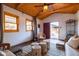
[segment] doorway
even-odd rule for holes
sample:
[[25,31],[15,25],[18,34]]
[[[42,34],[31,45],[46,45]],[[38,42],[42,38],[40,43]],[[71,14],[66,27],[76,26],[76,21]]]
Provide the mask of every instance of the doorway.
[[58,39],[59,37],[59,22],[51,22],[50,25],[50,38],[53,39]]

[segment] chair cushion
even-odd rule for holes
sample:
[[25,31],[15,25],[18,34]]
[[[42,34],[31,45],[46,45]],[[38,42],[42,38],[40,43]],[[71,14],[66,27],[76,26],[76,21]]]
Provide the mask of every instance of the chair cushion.
[[74,48],[78,48],[79,44],[79,38],[72,37],[68,40],[67,44],[70,46]]

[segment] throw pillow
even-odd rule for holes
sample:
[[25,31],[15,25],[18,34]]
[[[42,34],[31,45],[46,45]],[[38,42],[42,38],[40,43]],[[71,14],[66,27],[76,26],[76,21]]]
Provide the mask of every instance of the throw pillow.
[[6,54],[2,51],[0,51],[0,56],[6,56]]
[[78,48],[79,44],[79,38],[71,37],[67,43],[68,43],[68,45],[74,48]]

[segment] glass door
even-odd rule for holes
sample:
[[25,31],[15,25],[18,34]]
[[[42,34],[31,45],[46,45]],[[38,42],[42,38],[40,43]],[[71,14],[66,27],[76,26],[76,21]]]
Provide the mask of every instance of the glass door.
[[58,39],[59,37],[59,22],[53,22],[51,23],[50,24],[50,38],[53,39]]

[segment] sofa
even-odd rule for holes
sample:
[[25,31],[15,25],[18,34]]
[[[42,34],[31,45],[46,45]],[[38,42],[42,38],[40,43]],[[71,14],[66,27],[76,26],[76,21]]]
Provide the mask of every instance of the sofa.
[[76,49],[71,47],[71,46],[68,45],[68,41],[65,45],[65,50],[66,56],[79,56],[79,48]]

